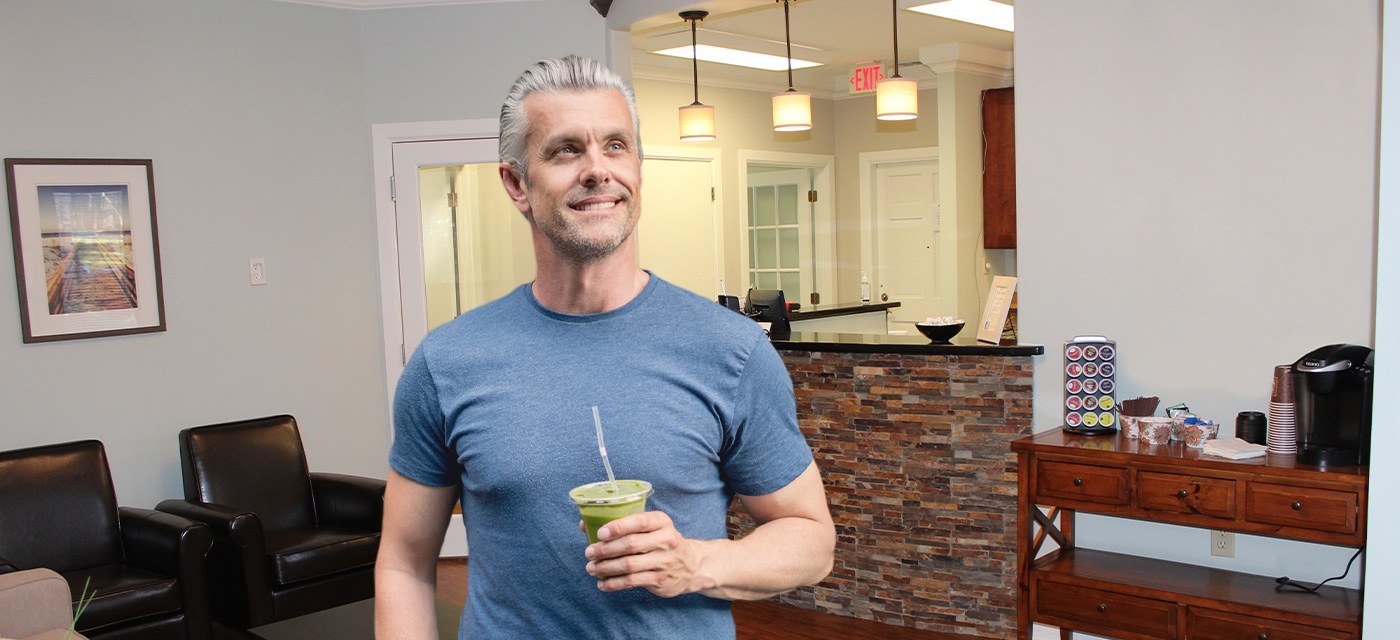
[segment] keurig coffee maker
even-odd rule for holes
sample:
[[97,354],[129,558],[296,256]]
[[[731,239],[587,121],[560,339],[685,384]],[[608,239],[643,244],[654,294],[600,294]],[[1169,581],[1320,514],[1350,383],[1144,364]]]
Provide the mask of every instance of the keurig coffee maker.
[[1350,344],[1335,344],[1319,348],[1305,355],[1293,364],[1293,371],[1296,418],[1297,460],[1302,463],[1319,466],[1351,466],[1369,464],[1374,355],[1372,348]]

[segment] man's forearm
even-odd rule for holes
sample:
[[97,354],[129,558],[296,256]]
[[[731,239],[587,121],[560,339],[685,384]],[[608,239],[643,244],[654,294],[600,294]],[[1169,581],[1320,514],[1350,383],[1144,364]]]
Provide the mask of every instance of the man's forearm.
[[375,640],[415,640],[438,637],[434,602],[435,592],[435,575],[427,579],[395,569],[377,566],[375,573],[376,586],[375,609]]
[[829,574],[833,565],[834,529],[830,524],[799,517],[786,517],[766,522],[740,540],[690,541],[700,546],[703,557],[699,573],[699,592],[707,596],[731,600],[758,600],[786,592],[798,587],[818,583]]

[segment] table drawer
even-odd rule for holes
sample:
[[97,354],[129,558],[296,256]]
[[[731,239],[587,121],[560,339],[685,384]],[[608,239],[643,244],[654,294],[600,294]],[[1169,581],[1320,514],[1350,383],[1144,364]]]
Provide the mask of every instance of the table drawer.
[[1236,516],[1236,481],[1228,479],[1143,471],[1138,474],[1137,506],[1148,510],[1187,514],[1198,514],[1230,519]]
[[1062,623],[1062,628],[1070,628],[1094,634],[1112,635],[1117,631],[1146,637],[1172,639],[1176,637],[1177,605],[1173,603],[1052,581],[1038,580],[1033,598],[1035,616],[1048,618]]
[[1127,468],[1049,461],[1039,461],[1036,470],[1036,492],[1038,497],[1068,499],[1107,504],[1124,505],[1128,504],[1129,472]]
[[1355,491],[1335,490],[1274,484],[1263,482],[1250,482],[1247,489],[1246,510],[1245,515],[1248,521],[1349,534],[1356,533],[1359,496]]
[[1192,640],[1355,640],[1355,635],[1338,631],[1284,622],[1192,607],[1188,609],[1187,632],[1186,637]]

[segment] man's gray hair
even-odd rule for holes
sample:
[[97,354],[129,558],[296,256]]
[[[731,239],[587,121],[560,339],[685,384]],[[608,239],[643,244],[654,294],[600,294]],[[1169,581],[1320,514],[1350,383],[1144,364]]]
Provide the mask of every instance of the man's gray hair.
[[526,150],[527,134],[530,126],[523,105],[525,98],[535,92],[559,92],[601,90],[616,90],[624,96],[630,111],[634,130],[636,153],[641,157],[639,119],[633,89],[622,77],[598,62],[575,55],[541,60],[522,72],[510,89],[501,110],[500,121],[499,153],[501,162],[507,163],[525,180],[528,163]]

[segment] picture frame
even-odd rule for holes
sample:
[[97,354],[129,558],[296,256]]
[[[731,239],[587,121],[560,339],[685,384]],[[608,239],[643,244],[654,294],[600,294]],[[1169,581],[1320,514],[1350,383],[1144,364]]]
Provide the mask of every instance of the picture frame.
[[994,276],[992,281],[982,316],[978,326],[977,341],[995,344],[1000,344],[1009,309],[1015,290],[1017,278],[1009,276]]
[[153,167],[150,159],[64,159],[6,158],[5,164],[15,269],[24,343],[35,343],[166,331],[158,241]]

